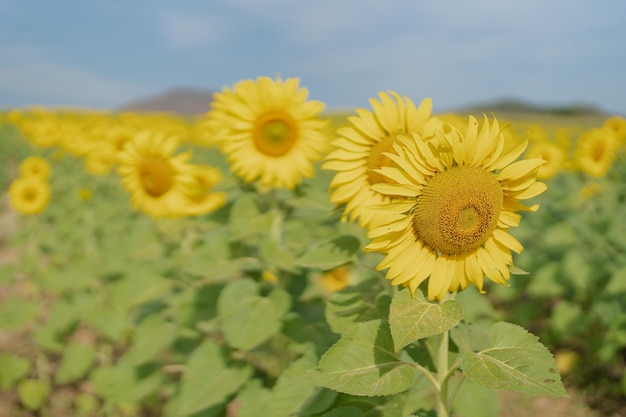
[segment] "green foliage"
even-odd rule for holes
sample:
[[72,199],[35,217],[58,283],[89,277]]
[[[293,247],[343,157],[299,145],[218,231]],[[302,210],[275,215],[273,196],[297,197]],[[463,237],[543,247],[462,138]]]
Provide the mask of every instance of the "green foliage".
[[478,352],[467,352],[463,354],[461,365],[464,374],[480,385],[488,387],[518,391],[533,395],[568,396],[561,382],[557,366],[552,356],[546,347],[538,342],[538,338],[530,334],[521,327],[505,322],[498,322],[491,327],[491,347]]
[[225,339],[230,346],[240,349],[248,350],[266,341],[281,328],[283,315],[290,309],[291,299],[289,294],[278,288],[272,289],[266,297],[259,294],[260,288],[257,283],[249,279],[243,279],[230,282],[223,290],[218,300],[218,314]]
[[56,374],[56,382],[59,384],[65,384],[73,382],[80,379],[85,375],[92,365],[94,359],[95,351],[94,347],[80,343],[74,342],[68,344],[65,348],[63,356]]
[[19,399],[26,408],[30,410],[36,410],[40,409],[49,396],[52,388],[48,382],[41,380],[24,379],[19,383],[17,388]]
[[[49,416],[56,394],[72,392],[65,415],[200,417],[249,416],[302,417],[395,417],[436,415],[437,395],[445,395],[454,416],[496,416],[499,408],[492,389],[508,389],[530,394],[566,396],[554,358],[538,338],[517,325],[532,329],[552,351],[572,350],[578,359],[569,370],[569,383],[585,384],[604,378],[622,396],[626,391],[621,354],[626,347],[626,217],[619,215],[626,200],[624,169],[598,181],[603,191],[592,198],[582,198],[577,191],[589,180],[573,174],[561,174],[549,183],[549,191],[539,199],[542,208],[511,230],[525,246],[512,272],[529,271],[529,275],[513,275],[509,287],[485,284],[486,295],[471,287],[442,303],[427,301],[419,289],[412,298],[408,290],[394,288],[376,269],[379,255],[360,251],[367,243],[366,232],[352,223],[341,223],[339,212],[328,199],[329,173],[321,170],[294,190],[261,190],[226,173],[228,165],[217,149],[194,149],[199,159],[216,160],[224,169],[224,187],[229,203],[213,214],[187,219],[151,219],[133,212],[115,174],[95,178],[84,173],[83,162],[51,150],[36,150],[53,161],[52,201],[42,216],[20,218],[16,234],[0,241],[18,255],[14,263],[0,265],[0,334],[21,343],[0,345],[0,389],[16,400],[13,407]],[[35,152],[6,126],[0,132],[0,161],[10,169],[0,171],[0,185],[9,183],[19,159]],[[339,267],[349,272],[345,288],[334,293],[320,283],[324,273]],[[78,190],[90,188],[92,200],[78,200]]]
[[181,382],[178,415],[183,416],[191,415],[222,403],[228,396],[236,392],[252,374],[252,368],[243,362],[230,360],[226,355],[226,351],[210,340],[206,340],[194,350],[187,363]]
[[441,304],[435,304],[427,301],[419,289],[415,294],[415,298],[411,297],[409,290],[405,289],[396,296],[390,306],[389,319],[390,327],[396,352],[417,340],[440,334],[453,328],[458,324],[463,316],[463,310],[461,304],[454,300],[448,300]]
[[359,396],[376,396],[397,394],[408,389],[413,382],[414,370],[409,364],[403,363],[395,353],[392,336],[387,323],[381,320],[372,320],[362,323],[356,323],[351,331],[346,334],[334,345],[327,352],[320,360],[318,369],[314,376],[315,381],[324,386],[337,391]]
[[0,352],[0,388],[4,390],[12,388],[14,384],[28,374],[31,367],[31,363],[28,359],[6,353]]

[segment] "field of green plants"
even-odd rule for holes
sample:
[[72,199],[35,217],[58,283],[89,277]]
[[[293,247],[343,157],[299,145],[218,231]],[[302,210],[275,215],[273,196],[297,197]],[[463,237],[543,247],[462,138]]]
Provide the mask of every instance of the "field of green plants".
[[[312,417],[499,416],[504,409],[494,387],[532,395],[575,396],[597,416],[625,415],[626,403],[626,119],[601,115],[590,119],[575,115],[541,117],[494,114],[504,126],[505,150],[530,140],[523,157],[542,157],[546,162],[536,175],[548,188],[529,202],[541,205],[536,212],[523,212],[520,224],[509,231],[523,246],[506,286],[486,281],[482,294],[473,284],[458,292],[454,299],[431,300],[423,286],[411,297],[409,290],[392,284],[377,267],[384,255],[363,249],[372,241],[366,229],[345,215],[343,207],[328,198],[334,171],[321,168],[339,129],[348,125],[353,114],[321,114],[320,134],[327,139],[312,174],[292,186],[272,187],[234,169],[226,151],[206,138],[215,127],[208,118],[184,118],[172,115],[29,109],[3,112],[0,127],[0,417],[60,416],[273,417]],[[125,180],[119,152],[144,131],[175,140],[175,153],[187,155],[184,162],[216,170],[191,185],[204,184],[203,192],[192,197],[195,209],[168,215],[183,205],[173,198],[169,206],[149,206]],[[13,184],[32,175],[42,180],[20,195]],[[438,115],[459,130],[467,123],[468,115]],[[480,369],[487,354],[499,349],[508,356]]]

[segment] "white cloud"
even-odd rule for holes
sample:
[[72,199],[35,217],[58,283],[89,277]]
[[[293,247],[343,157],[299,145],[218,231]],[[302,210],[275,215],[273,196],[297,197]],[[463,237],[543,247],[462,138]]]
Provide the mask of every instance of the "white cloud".
[[[138,87],[106,78],[77,67],[57,63],[51,60],[43,53],[34,48],[8,47],[0,46],[0,89],[2,93],[0,97],[0,105],[9,106],[36,105],[36,104],[49,105],[101,107],[105,108],[117,106],[140,92]],[[11,103],[11,97],[20,97],[19,102]]]
[[217,16],[205,13],[199,13],[170,9],[160,9],[155,13],[157,28],[160,34],[170,46],[180,49],[187,49],[208,44],[218,41],[227,31],[228,25],[224,19]]

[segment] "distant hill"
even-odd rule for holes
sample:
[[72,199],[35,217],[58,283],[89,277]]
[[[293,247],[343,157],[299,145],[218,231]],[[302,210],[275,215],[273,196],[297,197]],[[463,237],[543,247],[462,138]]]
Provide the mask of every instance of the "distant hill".
[[606,115],[603,110],[593,105],[582,103],[578,103],[554,106],[533,104],[519,99],[507,98],[483,103],[479,103],[459,109],[454,112],[475,113],[512,113],[539,114],[559,116],[593,116]]
[[[605,112],[596,106],[585,104],[573,104],[553,106],[538,105],[514,98],[507,98],[488,102],[478,103],[460,108],[450,110],[449,113],[472,114],[477,115],[495,113],[499,115],[506,115],[526,117],[540,116],[545,117],[553,116],[558,117],[587,117],[594,118],[606,116]],[[213,98],[214,91],[188,88],[176,88],[148,97],[133,100],[117,108],[116,110],[125,111],[152,112],[166,112],[187,115],[198,115],[208,112]]]
[[213,100],[214,91],[183,88],[177,88],[152,96],[133,100],[117,108],[118,111],[155,112],[162,112],[175,113],[183,115],[198,115],[208,112],[210,108],[210,104]]

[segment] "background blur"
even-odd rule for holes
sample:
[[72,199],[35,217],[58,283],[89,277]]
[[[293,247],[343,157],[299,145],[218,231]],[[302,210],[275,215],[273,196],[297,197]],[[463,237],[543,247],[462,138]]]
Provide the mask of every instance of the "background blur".
[[441,0],[436,2],[353,0],[322,0],[303,2],[288,0],[140,1],[95,1],[73,0],[46,1],[0,0],[0,109],[32,105],[116,108],[130,101],[179,87],[216,91],[239,80],[263,75],[300,76],[312,98],[322,100],[332,109],[362,106],[380,90],[393,89],[418,101],[426,95],[434,98],[435,111],[445,111],[495,99],[515,97],[538,105],[581,103],[596,106],[609,113],[626,114],[626,53],[626,2],[621,0],[589,1],[546,0],[506,1],[486,0],[467,2]]

